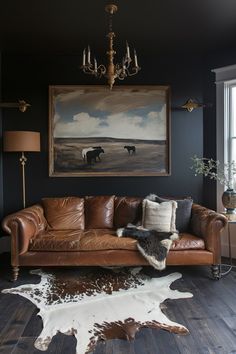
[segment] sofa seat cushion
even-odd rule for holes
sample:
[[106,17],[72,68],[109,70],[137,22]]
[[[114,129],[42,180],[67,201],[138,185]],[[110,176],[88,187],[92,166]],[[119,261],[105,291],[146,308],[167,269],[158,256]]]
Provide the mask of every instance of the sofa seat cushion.
[[205,244],[204,239],[198,237],[188,233],[183,233],[179,235],[179,239],[174,241],[173,242],[171,248],[172,249],[176,251],[181,250],[179,251],[184,250],[205,249]]
[[132,238],[121,238],[116,236],[116,231],[108,230],[102,230],[94,229],[85,231],[81,239],[80,248],[81,251],[108,250],[137,250],[137,241]]
[[[126,237],[116,237],[116,230],[106,229],[71,230],[50,230],[49,230],[30,240],[29,247],[29,251],[90,251],[113,250],[137,250],[137,242],[135,239]],[[174,241],[171,248],[176,251],[180,250],[199,249],[205,249],[205,244],[203,239],[188,233],[181,234],[179,239]]]
[[29,245],[29,251],[75,251],[79,250],[80,240],[83,234],[83,230],[50,230],[50,229],[42,233],[36,237],[31,239]]
[[105,229],[90,229],[88,230],[49,230],[46,232],[39,235],[31,240],[29,246],[29,251],[85,251],[118,250],[137,250],[137,241],[131,238],[117,238],[115,230]]

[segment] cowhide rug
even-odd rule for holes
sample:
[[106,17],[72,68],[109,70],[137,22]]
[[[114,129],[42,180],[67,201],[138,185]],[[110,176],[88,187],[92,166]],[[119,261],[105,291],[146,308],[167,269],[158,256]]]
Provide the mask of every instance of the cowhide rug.
[[41,276],[41,281],[37,284],[28,284],[9,289],[4,289],[2,293],[17,294],[28,299],[40,309],[38,314],[43,320],[43,330],[35,342],[35,347],[40,350],[46,351],[54,335],[59,332],[69,335],[73,335],[77,338],[76,354],[83,354],[92,352],[98,342],[116,338],[129,340],[134,339],[136,332],[143,327],[148,327],[167,330],[179,334],[188,334],[187,328],[168,319],[161,310],[161,304],[167,299],[192,298],[192,293],[169,289],[172,283],[181,277],[181,273],[173,273],[169,275],[155,278],[149,277],[142,272],[140,268],[134,268],[114,271],[109,269],[99,269],[99,274],[92,269],[83,274],[83,269],[72,272],[67,271],[63,274],[60,270],[51,273],[47,273],[40,270],[31,271],[31,273]]

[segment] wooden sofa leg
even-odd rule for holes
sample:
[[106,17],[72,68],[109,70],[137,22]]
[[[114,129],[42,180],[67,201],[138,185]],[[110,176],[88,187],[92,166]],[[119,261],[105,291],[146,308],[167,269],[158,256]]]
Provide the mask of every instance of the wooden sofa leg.
[[12,269],[12,280],[13,282],[17,280],[19,273],[19,267],[17,266],[13,266]]
[[218,264],[216,265],[212,265],[211,267],[212,275],[214,280],[219,280],[221,277],[221,272],[220,265]]

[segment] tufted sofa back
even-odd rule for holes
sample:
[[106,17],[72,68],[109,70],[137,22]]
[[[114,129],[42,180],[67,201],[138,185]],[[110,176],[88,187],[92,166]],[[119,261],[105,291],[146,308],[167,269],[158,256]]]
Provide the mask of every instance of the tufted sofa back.
[[142,198],[124,196],[126,197],[120,197],[112,195],[113,196],[99,196],[73,197],[49,198],[42,198],[42,205],[44,210],[44,214],[50,229],[59,230],[63,230],[70,229],[74,230],[95,229],[109,229],[123,227],[130,223],[135,223],[141,220],[142,204]]

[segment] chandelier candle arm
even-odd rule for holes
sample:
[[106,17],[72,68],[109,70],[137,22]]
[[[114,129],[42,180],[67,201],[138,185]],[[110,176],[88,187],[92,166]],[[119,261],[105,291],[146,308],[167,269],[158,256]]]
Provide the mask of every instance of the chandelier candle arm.
[[134,48],[134,60],[135,66],[134,64],[135,68],[138,68],[138,64],[136,51]]
[[124,56],[122,60],[122,65],[123,73],[125,73],[126,66],[125,65],[125,61]]
[[128,61],[130,58],[131,60],[130,55],[130,51],[129,46],[127,40],[126,42],[127,56]]
[[84,67],[85,65],[86,55],[86,51],[84,48],[83,53],[83,62],[82,66]]
[[91,54],[90,50],[90,46],[88,46],[88,50],[87,57],[88,57],[87,60],[88,64],[91,64],[90,60]]
[[[111,90],[115,82],[115,79],[123,80],[128,76],[132,76],[137,74],[141,69],[138,64],[137,54],[134,48],[134,56],[132,60],[130,53],[130,48],[127,40],[126,43],[126,51],[121,63],[114,63],[114,59],[116,52],[113,47],[114,42],[115,34],[112,29],[112,15],[116,13],[119,7],[113,4],[109,4],[105,6],[105,11],[109,13],[109,31],[107,35],[108,39],[108,49],[106,53],[108,58],[108,62],[106,66],[102,64],[98,65],[97,61],[94,57],[91,64],[91,52],[89,44],[86,51],[84,47],[83,54],[82,64],[81,68],[85,74],[90,74],[96,77],[100,78],[104,75],[107,79],[110,88]],[[131,62],[135,63],[130,67]]]

